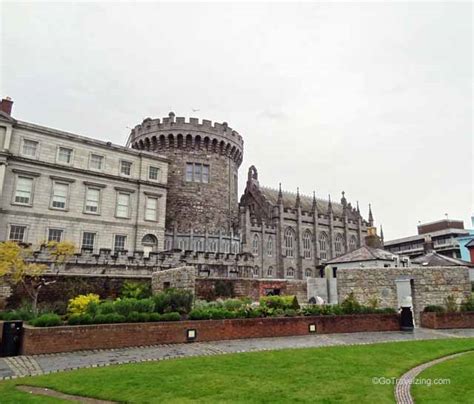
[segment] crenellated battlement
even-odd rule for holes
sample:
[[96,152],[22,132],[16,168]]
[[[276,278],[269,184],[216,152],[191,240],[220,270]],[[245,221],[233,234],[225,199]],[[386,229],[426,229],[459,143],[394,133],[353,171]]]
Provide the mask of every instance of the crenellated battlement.
[[132,148],[151,151],[158,151],[171,148],[202,149],[226,155],[233,158],[239,165],[242,159],[243,147],[243,139],[241,135],[230,127],[226,122],[219,123],[204,119],[200,121],[198,118],[193,118],[175,117],[174,113],[170,112],[169,116],[161,119],[157,119],[145,118],[141,124],[137,125],[132,129],[129,140]]

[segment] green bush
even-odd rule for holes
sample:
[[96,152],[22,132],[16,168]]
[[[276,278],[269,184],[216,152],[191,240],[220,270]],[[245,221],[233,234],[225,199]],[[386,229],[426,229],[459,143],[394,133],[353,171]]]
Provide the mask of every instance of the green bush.
[[300,307],[296,296],[289,295],[287,296],[266,296],[260,298],[260,306],[275,309],[291,309],[298,310]]
[[93,320],[92,316],[86,313],[87,314],[73,314],[69,316],[68,320],[68,324],[71,325],[83,325],[92,324]]
[[393,314],[397,313],[397,310],[393,308],[376,308],[375,311],[376,313],[387,314]]
[[26,321],[32,320],[35,316],[34,315],[30,310],[26,309],[16,309],[18,310],[0,312],[0,320],[7,321],[21,320]]
[[232,311],[236,311],[240,309],[246,305],[247,303],[246,301],[239,299],[227,299],[222,302],[223,307],[227,310]]
[[157,321],[161,321],[161,317],[162,315],[158,313],[154,312],[155,313],[150,313],[149,316],[148,321],[154,322]]
[[125,281],[122,286],[121,293],[121,298],[128,298],[143,299],[151,297],[151,285],[148,283],[132,281]]
[[155,302],[151,299],[140,299],[129,298],[125,299],[121,299],[117,300],[113,303],[114,308],[117,313],[128,317],[130,313],[134,312],[143,313],[148,313],[153,312],[155,308]]
[[443,313],[446,311],[444,307],[439,305],[429,305],[424,308],[423,312],[428,312]]
[[209,309],[199,308],[195,308],[197,309],[194,309],[189,313],[188,318],[191,320],[206,320],[211,318],[211,315]]
[[93,319],[93,323],[98,324],[108,324],[125,322],[126,321],[125,317],[119,314],[115,313],[110,313],[108,314],[99,314]]
[[166,291],[156,294],[153,298],[155,305],[155,311],[161,314],[169,312],[177,312],[181,314],[186,314],[190,312],[192,308],[193,298],[192,292],[186,290],[168,289]]
[[457,312],[458,310],[458,305],[457,305],[455,297],[452,295],[448,295],[444,300],[445,305],[446,307],[446,311],[449,312]]
[[133,311],[129,313],[128,314],[126,317],[126,321],[129,322],[142,322],[140,314],[144,314],[145,313],[140,313],[136,311]]
[[352,291],[341,304],[341,308],[344,314],[354,314],[359,313],[362,311],[362,307],[360,303],[358,302],[353,293]]
[[29,321],[29,325],[30,324],[36,327],[47,327],[58,326],[62,324],[62,321],[60,316],[54,313],[45,313],[36,318]]
[[461,306],[461,311],[470,312],[470,311],[474,311],[474,297],[471,296],[471,297],[464,302],[463,303]]
[[177,321],[181,320],[181,316],[180,313],[176,312],[169,312],[161,315],[161,321]]
[[111,301],[106,301],[104,302],[98,306],[98,310],[99,314],[107,315],[116,313],[115,307],[113,302]]
[[298,316],[298,311],[294,309],[285,309],[284,312],[284,316],[287,317],[293,317]]

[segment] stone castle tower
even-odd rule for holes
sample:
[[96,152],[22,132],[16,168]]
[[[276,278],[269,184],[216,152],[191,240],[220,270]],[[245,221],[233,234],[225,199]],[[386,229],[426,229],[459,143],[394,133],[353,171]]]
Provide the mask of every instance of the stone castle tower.
[[175,235],[170,247],[178,248],[179,237],[191,234],[186,241],[187,249],[196,250],[193,238],[206,234],[206,240],[202,242],[207,243],[207,234],[233,234],[238,222],[238,171],[243,155],[243,139],[238,133],[230,128],[227,123],[212,123],[211,121],[192,118],[187,121],[171,112],[168,117],[161,119],[147,118],[132,130],[129,140],[131,148],[155,152],[169,158],[166,222],[167,233]]

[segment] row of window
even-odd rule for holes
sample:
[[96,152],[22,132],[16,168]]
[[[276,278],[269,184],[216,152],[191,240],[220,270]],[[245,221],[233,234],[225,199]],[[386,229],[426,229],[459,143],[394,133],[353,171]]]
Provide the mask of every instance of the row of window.
[[[289,267],[291,268],[287,268],[285,272],[285,276],[288,278],[294,278],[295,276],[295,272],[294,268]],[[269,266],[271,267],[268,267],[265,275],[264,276],[268,277],[272,277],[275,275],[273,267]],[[253,268],[253,276],[255,277],[259,277],[260,275],[260,271],[258,266],[257,266]],[[312,277],[313,275],[313,270],[308,268],[305,271],[304,276],[307,277]]]
[[186,163],[186,173],[185,178],[187,182],[208,183],[210,182],[210,178],[209,165],[200,163]]
[[[284,236],[284,252],[286,256],[290,258],[294,257],[295,251],[295,244],[296,232],[290,227],[286,229]],[[303,233],[303,255],[305,259],[311,259],[313,255],[313,237],[311,232],[308,230]],[[320,259],[327,259],[329,254],[328,248],[329,240],[327,235],[324,231],[319,234]],[[335,238],[335,244],[334,244],[336,255],[341,255],[344,251],[344,240],[342,234],[337,234]],[[258,234],[255,234],[252,243],[252,250],[255,255],[259,255],[260,249],[260,238]],[[269,235],[266,245],[266,253],[270,258],[273,254],[273,237]],[[349,240],[349,249],[351,251],[357,248],[357,239],[353,234]]]
[[[218,240],[214,239],[209,239],[205,248],[205,240],[202,238],[198,238],[196,237],[191,244],[190,240],[186,239],[179,239],[177,248],[184,251],[186,250],[201,251],[215,252],[232,253],[239,253],[239,243],[232,243],[228,240],[221,240],[221,251],[219,251],[219,244]],[[165,249],[168,250],[172,249],[172,239],[165,239]]]
[[[14,204],[22,205],[31,207],[33,203],[33,195],[35,178],[23,175],[17,175],[16,184],[13,200]],[[58,210],[67,210],[70,198],[70,183],[59,180],[53,180],[51,194],[50,208]],[[85,185],[84,213],[100,215],[101,211],[101,196],[104,186],[97,183],[97,185]],[[131,214],[131,192],[117,190],[116,199],[115,216],[119,218],[130,218]],[[145,201],[145,209],[144,220],[157,221],[158,209],[158,196],[151,196],[147,195]]]
[[[21,155],[32,158],[38,158],[39,150],[39,142],[34,140],[27,139],[23,139],[21,147]],[[74,150],[71,148],[58,145],[56,157],[56,162],[65,165],[72,165],[74,160]],[[91,152],[89,156],[89,169],[96,171],[103,171],[105,167],[105,155],[103,155]],[[129,177],[131,176],[133,163],[131,161],[121,160],[119,166],[119,174],[122,176]],[[155,181],[160,181],[160,171],[159,167],[149,166],[148,171],[148,180]]]
[[[9,240],[19,242],[26,242],[27,230],[27,226],[23,225],[10,225],[9,236]],[[97,237],[97,233],[93,232],[83,231],[82,236],[81,249],[92,250],[96,250]],[[126,250],[127,242],[127,235],[120,235],[118,234],[113,236],[113,250],[116,252]],[[47,232],[47,241],[55,241],[59,242],[64,241],[64,230],[57,228],[49,228]]]

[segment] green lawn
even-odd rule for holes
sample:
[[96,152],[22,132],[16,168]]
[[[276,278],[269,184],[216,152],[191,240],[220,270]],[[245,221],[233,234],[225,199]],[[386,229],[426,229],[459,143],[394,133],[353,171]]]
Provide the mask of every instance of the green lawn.
[[[420,382],[427,383],[425,382],[431,380],[431,386],[424,384],[413,385],[412,394],[417,402],[444,403],[474,403],[474,352],[462,356],[458,358],[452,359],[434,366],[426,370],[419,375]],[[450,384],[434,384],[434,379],[450,379]]]
[[[474,349],[474,338],[466,339],[454,339],[306,349],[285,350],[190,358],[80,370],[5,382],[0,383],[0,403],[42,402],[58,402],[47,398],[36,398],[15,389],[15,383],[47,387],[67,393],[125,402],[143,403],[230,402],[250,402],[261,403],[298,402],[393,403],[393,385],[373,384],[372,377],[397,377],[418,364],[456,352]],[[453,381],[457,381],[457,374],[452,374]]]

